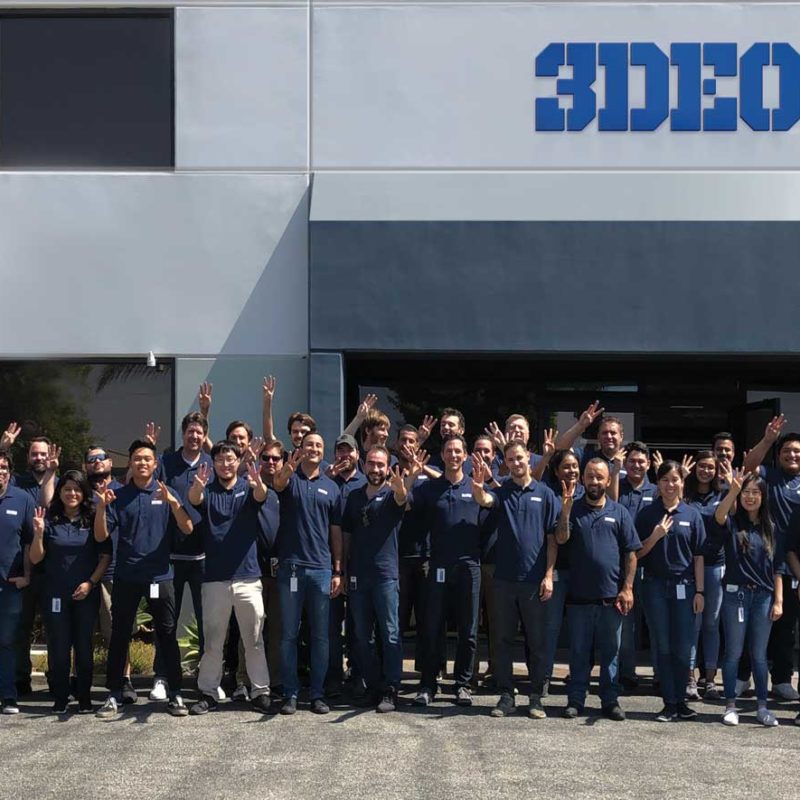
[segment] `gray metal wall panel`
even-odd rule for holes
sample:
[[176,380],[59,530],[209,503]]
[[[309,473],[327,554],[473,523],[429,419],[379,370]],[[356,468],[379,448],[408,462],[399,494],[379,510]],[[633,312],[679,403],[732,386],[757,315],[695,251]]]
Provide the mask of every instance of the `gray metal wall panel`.
[[333,460],[335,440],[344,427],[344,390],[343,361],[340,353],[311,353],[309,359],[309,382],[310,412],[317,423],[318,429],[325,439],[326,459]]
[[800,352],[796,323],[800,293],[794,264],[800,248],[800,223],[743,222],[650,223],[444,222],[366,223],[316,222],[311,224],[311,349],[416,351],[663,352],[723,353]]
[[176,16],[176,167],[180,169],[226,168],[303,170],[308,168],[307,61],[308,10],[303,8],[178,8]]

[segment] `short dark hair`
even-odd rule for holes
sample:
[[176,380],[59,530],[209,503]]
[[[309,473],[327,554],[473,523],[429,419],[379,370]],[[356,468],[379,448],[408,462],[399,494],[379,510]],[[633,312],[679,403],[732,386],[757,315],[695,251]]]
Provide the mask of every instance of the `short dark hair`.
[[248,442],[250,442],[253,438],[253,429],[247,422],[240,420],[234,420],[227,426],[225,434],[227,440],[233,430],[238,427],[243,427],[246,431]]
[[671,460],[665,460],[658,468],[656,475],[657,481],[673,471],[676,471],[683,481],[684,477],[680,465],[677,461],[669,459]]
[[294,412],[288,417],[287,430],[290,434],[292,426],[295,422],[299,422],[304,425],[308,425],[312,432],[315,432],[317,428],[316,422],[312,416],[303,412]]
[[601,418],[598,426],[598,430],[605,424],[615,424],[619,427],[620,431],[624,431],[624,426],[622,420],[615,416],[609,415],[604,414]]
[[136,450],[143,449],[147,449],[151,450],[155,457],[157,454],[156,446],[150,441],[142,439],[136,439],[129,445],[128,453],[130,458]]
[[48,446],[52,445],[52,440],[46,436],[43,435],[39,436],[35,436],[30,439],[28,444],[29,448],[33,444],[38,442],[42,442]]
[[454,416],[458,418],[460,426],[462,431],[466,430],[465,418],[462,412],[455,408],[447,407],[442,410],[440,416],[440,420],[445,417]]
[[5,460],[7,464],[9,472],[13,472],[14,467],[13,460],[13,456],[9,450],[2,450],[0,453],[0,459]]
[[634,440],[627,444],[624,448],[626,457],[632,452],[636,452],[644,454],[649,460],[650,456],[650,451],[648,445],[643,442]]
[[716,445],[717,441],[726,440],[735,441],[732,433],[726,431],[722,431],[715,434],[712,439],[712,447]]
[[83,460],[85,464],[88,458],[90,453],[94,450],[102,450],[108,456],[107,449],[103,445],[97,444],[93,444],[88,446],[84,452]]
[[477,436],[473,439],[472,451],[474,451],[476,445],[479,441],[486,440],[491,444],[492,449],[493,453],[496,449],[494,441],[490,435],[486,434],[482,434]]
[[213,461],[218,454],[233,453],[237,459],[241,459],[242,455],[241,451],[236,444],[228,440],[222,440],[215,443],[211,449],[210,456]]
[[780,451],[787,442],[796,442],[800,443],[800,433],[794,432],[787,432],[778,439],[776,443],[778,454]]
[[191,424],[199,424],[202,428],[204,433],[208,433],[208,421],[205,415],[198,411],[194,411],[185,415],[181,423],[181,429],[184,434]]
[[386,455],[387,463],[387,468],[391,463],[391,456],[389,450],[385,446],[381,445],[372,445],[367,451],[365,455],[365,462],[371,453],[376,451],[384,453]]
[[410,424],[404,424],[398,429],[397,434],[398,440],[401,433],[413,433],[419,439],[419,430],[414,426]]
[[320,437],[323,441],[324,445],[324,440],[322,436],[319,432],[315,430],[305,432],[301,440],[301,446],[303,445],[307,437],[311,435],[315,435]]
[[527,451],[527,448],[523,442],[515,440],[504,443],[503,452],[504,456],[511,448],[515,447],[519,447],[526,451]]
[[461,442],[463,448],[465,453],[469,452],[467,444],[465,437],[461,434],[448,434],[442,441],[441,450],[444,451],[446,444],[452,441],[456,440]]
[[266,442],[262,450],[262,454],[265,451],[275,449],[276,447],[280,449],[282,454],[285,450],[284,444],[281,440],[277,439],[273,439]]

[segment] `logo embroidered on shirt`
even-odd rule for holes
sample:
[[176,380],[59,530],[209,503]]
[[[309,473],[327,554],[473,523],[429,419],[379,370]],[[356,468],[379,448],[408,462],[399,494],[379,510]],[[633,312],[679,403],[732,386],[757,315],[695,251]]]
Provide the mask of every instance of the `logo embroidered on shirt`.
[[642,500],[642,502],[652,502],[654,498],[650,497],[643,497]]
[[472,499],[472,494],[470,493],[462,493],[461,496],[462,499]]
[[680,521],[678,526],[689,527],[691,526],[691,523],[688,521]]
[[531,501],[540,503],[542,502],[542,498],[540,497],[531,497]]
[[245,495],[246,493],[245,491],[241,491],[241,492],[235,494],[234,497],[237,498]]
[[328,491],[324,489],[320,488],[318,488],[317,491],[322,494],[327,496],[328,495]]
[[154,499],[151,502],[152,505],[163,505],[163,501]]
[[381,496],[382,497],[376,497],[375,500],[376,503],[383,502],[383,501],[385,498]]
[[612,523],[616,522],[615,518],[611,517],[604,517],[604,521],[607,522]]
[[14,516],[18,515],[18,511],[16,510],[11,509],[7,509],[6,512],[7,515],[14,515]]

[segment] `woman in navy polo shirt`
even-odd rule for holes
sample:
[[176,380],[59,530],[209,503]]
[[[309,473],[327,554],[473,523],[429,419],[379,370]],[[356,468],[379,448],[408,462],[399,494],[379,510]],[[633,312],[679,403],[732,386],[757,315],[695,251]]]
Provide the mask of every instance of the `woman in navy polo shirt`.
[[66,714],[69,692],[70,656],[74,648],[80,713],[92,713],[91,694],[93,664],[93,647],[92,638],[99,611],[100,595],[97,587],[111,560],[111,542],[96,543],[93,533],[94,502],[91,489],[84,475],[71,469],[60,478],[49,511],[37,509],[33,524],[33,539],[30,549],[30,561],[35,564],[44,561],[43,612],[46,626],[50,687],[55,698],[54,713]]
[[[688,699],[699,700],[699,695],[695,678],[695,670],[698,642],[701,630],[706,683],[704,696],[706,700],[721,700],[721,694],[715,682],[720,648],[720,615],[722,603],[722,579],[724,572],[724,553],[720,542],[714,544],[708,537],[704,550],[705,600],[703,613],[696,616],[696,635],[691,654],[689,682],[686,691]],[[690,506],[694,506],[700,512],[706,527],[707,536],[709,523],[724,494],[722,487],[726,485],[719,472],[727,467],[727,462],[718,462],[711,449],[696,452],[694,467],[685,482],[684,499]]]
[[781,617],[783,592],[781,570],[783,555],[776,551],[776,538],[770,513],[767,483],[753,473],[744,477],[739,470],[731,476],[729,492],[717,507],[709,528],[712,543],[724,549],[725,568],[722,614],[726,643],[723,673],[726,707],[722,722],[727,725],[737,725],[736,694],[737,668],[747,637],[758,706],[757,720],[767,727],[778,726],[777,720],[767,708],[768,677],[767,648],[772,622]]
[[704,559],[705,529],[700,513],[682,500],[684,481],[681,466],[674,460],[663,461],[657,470],[658,498],[638,513],[635,524],[643,546],[637,556],[644,569],[642,593],[648,626],[655,631],[658,648],[658,668],[664,707],[655,719],[666,722],[678,719],[693,719],[697,714],[685,703],[685,689],[692,645],[695,639],[695,615],[702,613],[704,605]]

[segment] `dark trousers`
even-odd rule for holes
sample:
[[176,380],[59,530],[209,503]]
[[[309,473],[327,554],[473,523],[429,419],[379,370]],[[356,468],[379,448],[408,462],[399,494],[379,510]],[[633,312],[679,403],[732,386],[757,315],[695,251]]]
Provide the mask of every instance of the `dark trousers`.
[[31,680],[32,667],[30,652],[34,624],[37,613],[41,613],[44,584],[44,576],[41,568],[33,566],[31,570],[30,582],[28,586],[21,591],[22,597],[22,610],[16,634],[16,680],[18,684],[29,684]]
[[494,615],[495,653],[494,674],[498,689],[502,693],[513,694],[513,654],[518,623],[521,618],[528,645],[526,655],[532,694],[541,695],[545,676],[545,635],[547,603],[539,599],[539,583],[512,582],[494,578]]
[[355,651],[354,626],[349,597],[343,593],[330,601],[329,627],[329,665],[325,683],[341,683],[344,678],[344,661],[346,657],[351,670],[351,677],[358,679],[362,676],[358,664],[352,657]]
[[159,598],[149,597],[150,584],[123,580],[117,577],[114,582],[112,592],[112,631],[107,664],[107,686],[112,695],[119,699],[122,686],[124,666],[131,637],[131,632],[141,598],[146,598],[147,607],[153,618],[156,640],[165,662],[165,675],[172,693],[179,693],[182,685],[182,674],[179,649],[176,634],[176,618],[174,588],[172,580],[159,583]]
[[422,673],[421,686],[431,690],[435,690],[437,673],[444,655],[440,648],[441,632],[447,618],[448,609],[452,610],[457,629],[457,644],[454,671],[456,687],[470,684],[477,645],[477,634],[481,575],[479,565],[458,563],[445,568],[445,581],[437,582],[437,569],[432,564],[429,573],[425,628],[426,648],[426,659]]
[[44,597],[43,614],[46,627],[48,667],[51,692],[56,702],[67,704],[69,693],[71,654],[74,649],[78,700],[82,703],[90,702],[93,671],[93,632],[98,618],[100,602],[100,590],[96,587],[84,600],[75,601],[67,594],[60,596],[60,611],[53,611],[53,597],[49,592]]
[[[173,582],[175,598],[175,613],[176,623],[180,617],[185,586],[189,584],[194,612],[199,634],[199,657],[202,657],[204,650],[204,640],[201,591],[205,569],[205,559],[194,561],[185,561],[181,560],[173,561],[174,577]],[[156,641],[153,667],[154,675],[162,678],[166,676],[166,665]]]
[[429,561],[420,557],[408,557],[399,559],[400,590],[399,621],[401,634],[408,632],[411,627],[411,615],[413,610],[415,622],[415,641],[414,664],[415,670],[421,672],[425,661],[425,648],[424,621],[426,617],[426,597],[429,566]]

